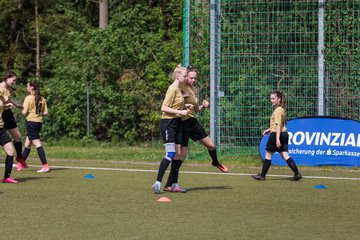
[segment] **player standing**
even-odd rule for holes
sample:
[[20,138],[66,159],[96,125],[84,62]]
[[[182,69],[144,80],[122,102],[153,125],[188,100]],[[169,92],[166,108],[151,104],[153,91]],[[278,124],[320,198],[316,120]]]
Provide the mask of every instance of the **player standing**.
[[24,100],[22,114],[26,116],[26,125],[27,133],[25,143],[25,148],[23,154],[24,162],[29,155],[31,148],[31,144],[35,145],[37,152],[42,164],[42,168],[36,172],[44,173],[50,171],[43,147],[42,146],[40,138],[40,134],[42,123],[43,116],[47,116],[48,112],[47,104],[45,98],[41,96],[40,91],[40,86],[38,81],[34,80],[29,82],[27,86],[27,90],[29,94]]
[[279,152],[281,156],[287,163],[294,173],[292,180],[296,181],[301,179],[302,177],[298,169],[294,160],[289,156],[288,151],[288,141],[289,137],[286,126],[285,96],[283,92],[277,90],[272,92],[270,96],[270,100],[272,104],[275,109],[270,119],[270,128],[266,129],[262,134],[265,135],[270,134],[266,147],[265,158],[262,168],[262,172],[257,175],[253,175],[252,177],[257,180],[265,180],[265,177],[271,165],[272,156],[275,152]]
[[[164,144],[166,153],[160,164],[156,180],[152,187],[153,191],[157,194],[161,192],[161,182],[166,170],[172,161],[172,169],[177,168],[178,165],[181,165],[180,155],[181,139],[182,141],[181,130],[181,116],[187,115],[189,110],[185,109],[184,99],[181,91],[179,87],[181,84],[185,84],[186,80],[187,70],[179,65],[175,69],[172,74],[173,83],[168,87],[163,103],[161,108],[162,114],[160,122],[160,129]],[[172,187],[174,191],[181,191],[181,187],[176,184]]]

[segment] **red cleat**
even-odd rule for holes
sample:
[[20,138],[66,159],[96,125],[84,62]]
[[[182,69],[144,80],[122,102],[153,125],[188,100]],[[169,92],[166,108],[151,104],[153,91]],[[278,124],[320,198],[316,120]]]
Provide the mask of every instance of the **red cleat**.
[[23,166],[21,167],[28,168],[28,166],[24,159],[22,159],[18,157],[16,157],[16,161],[17,161]]
[[228,169],[225,165],[218,163],[220,164],[212,164],[213,166],[218,168],[221,172],[226,173],[230,172],[229,171]]

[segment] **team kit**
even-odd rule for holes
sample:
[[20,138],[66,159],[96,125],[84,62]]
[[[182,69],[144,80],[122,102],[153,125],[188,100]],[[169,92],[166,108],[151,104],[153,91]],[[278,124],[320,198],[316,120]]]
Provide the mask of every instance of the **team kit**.
[[[210,104],[206,99],[199,103],[198,96],[198,91],[195,85],[197,78],[197,69],[191,66],[185,67],[178,65],[171,74],[173,82],[167,89],[161,108],[160,130],[165,149],[165,155],[160,163],[155,183],[151,186],[154,193],[158,195],[161,191],[187,193],[186,189],[182,187],[178,183],[180,168],[186,158],[188,151],[189,140],[198,141],[206,147],[212,161],[212,165],[224,173],[228,173],[229,169],[219,162],[215,145],[196,117],[198,113],[208,108]],[[46,100],[40,93],[40,86],[38,81],[34,80],[27,84],[27,94],[21,106],[11,99],[12,85],[17,81],[17,76],[14,72],[10,71],[5,74],[0,85],[0,143],[6,153],[4,178],[3,176],[2,183],[17,183],[18,181],[11,177],[15,152],[16,168],[19,172],[28,167],[26,161],[34,144],[42,166],[37,172],[42,173],[50,172],[50,168],[40,139],[40,135],[43,119],[48,113]],[[264,180],[271,165],[272,155],[277,151],[295,174],[290,180],[299,181],[302,177],[295,162],[289,155],[288,147],[289,137],[286,126],[286,115],[285,96],[282,91],[276,90],[270,94],[270,100],[275,110],[270,118],[270,127],[264,131],[263,135],[270,135],[265,150],[265,159],[260,173],[252,176],[255,180]],[[25,117],[26,136],[23,150],[21,135],[12,110],[17,107]],[[169,165],[170,171],[166,184],[162,187],[162,180]],[[14,139],[12,144],[9,134]]]
[[[207,148],[212,161],[212,165],[224,173],[228,173],[229,169],[218,161],[215,145],[196,118],[197,113],[209,107],[209,102],[204,100],[199,104],[198,97],[198,91],[194,85],[197,79],[197,72],[194,66],[183,67],[179,64],[174,70],[172,74],[173,83],[168,88],[161,107],[162,114],[160,122],[160,129],[166,153],[160,163],[156,180],[152,187],[153,193],[158,194],[162,191],[171,192],[178,192],[185,193],[186,189],[180,186],[178,182],[180,168],[187,155],[189,139],[200,142]],[[256,180],[265,180],[265,177],[271,165],[272,154],[278,152],[294,173],[294,176],[290,179],[296,181],[303,179],[294,160],[288,155],[288,148],[289,136],[286,126],[286,115],[285,96],[282,91],[276,90],[270,94],[270,100],[275,110],[270,118],[270,127],[264,131],[263,135],[271,134],[266,146],[266,154],[261,173],[251,176]],[[162,180],[167,169],[171,165],[167,182],[162,190]]]

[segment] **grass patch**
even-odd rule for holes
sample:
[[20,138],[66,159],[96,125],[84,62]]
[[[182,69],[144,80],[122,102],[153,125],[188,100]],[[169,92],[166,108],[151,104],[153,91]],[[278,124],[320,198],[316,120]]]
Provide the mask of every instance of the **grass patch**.
[[[46,154],[49,159],[62,159],[85,160],[100,160],[105,161],[110,160],[114,161],[151,162],[160,162],[165,154],[164,148],[162,142],[140,143],[135,146],[129,146],[123,143],[115,142],[98,142],[93,140],[87,141],[78,141],[70,139],[65,139],[58,142],[45,142],[44,147]],[[261,164],[260,159],[256,150],[253,155],[245,154],[249,151],[244,151],[234,155],[224,154],[220,151],[218,153],[219,160],[224,163],[237,165],[238,164],[250,164],[257,165]],[[211,160],[207,150],[203,145],[196,143],[192,143],[190,149],[187,162],[194,163],[209,163]],[[30,154],[30,158],[37,158],[37,154],[34,149]]]
[[[252,239],[256,238],[271,239],[337,239],[358,239],[358,220],[360,189],[359,181],[347,180],[305,178],[299,182],[290,182],[287,177],[269,176],[265,182],[254,181],[248,176],[238,176],[226,174],[212,175],[183,173],[187,171],[207,171],[218,173],[217,169],[199,164],[184,164],[180,178],[181,185],[189,190],[186,194],[172,193],[153,194],[151,188],[156,176],[157,164],[146,164],[140,165],[138,161],[130,164],[123,161],[91,160],[78,160],[72,161],[50,160],[50,166],[60,166],[47,174],[36,173],[39,163],[39,159],[29,159],[30,168],[20,172],[14,171],[13,176],[21,182],[17,184],[1,184],[0,192],[2,215],[6,216],[6,227],[0,228],[0,236],[7,240],[20,239],[36,240],[59,239],[145,239],[149,240],[174,239]],[[302,170],[304,176],[316,175],[325,176],[360,177],[360,171],[346,172],[334,171],[320,171],[316,168],[307,168]],[[70,165],[76,167],[93,167],[156,170],[152,172],[109,171],[90,169],[71,169],[64,167]],[[232,167],[231,173],[253,173],[257,168],[239,166]],[[291,174],[287,167],[275,167],[270,169],[270,174]],[[164,196],[171,199],[171,203],[158,203],[157,199]],[[319,183],[328,187],[324,190],[318,190],[313,187]],[[84,179],[86,174],[93,174],[95,179]]]

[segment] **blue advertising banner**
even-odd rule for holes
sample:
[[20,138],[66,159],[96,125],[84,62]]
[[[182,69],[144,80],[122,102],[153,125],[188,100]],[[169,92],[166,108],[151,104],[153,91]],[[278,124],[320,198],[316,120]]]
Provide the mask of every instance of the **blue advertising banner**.
[[[298,165],[311,166],[322,166],[326,165],[335,166],[360,166],[360,122],[354,120],[328,117],[305,117],[289,120],[287,123],[287,127],[289,135],[289,154],[295,161]],[[261,139],[259,150],[260,155],[263,160],[265,157],[265,149],[269,134]],[[281,158],[280,154],[276,153],[273,156],[272,163],[276,165],[286,165],[286,162]]]

